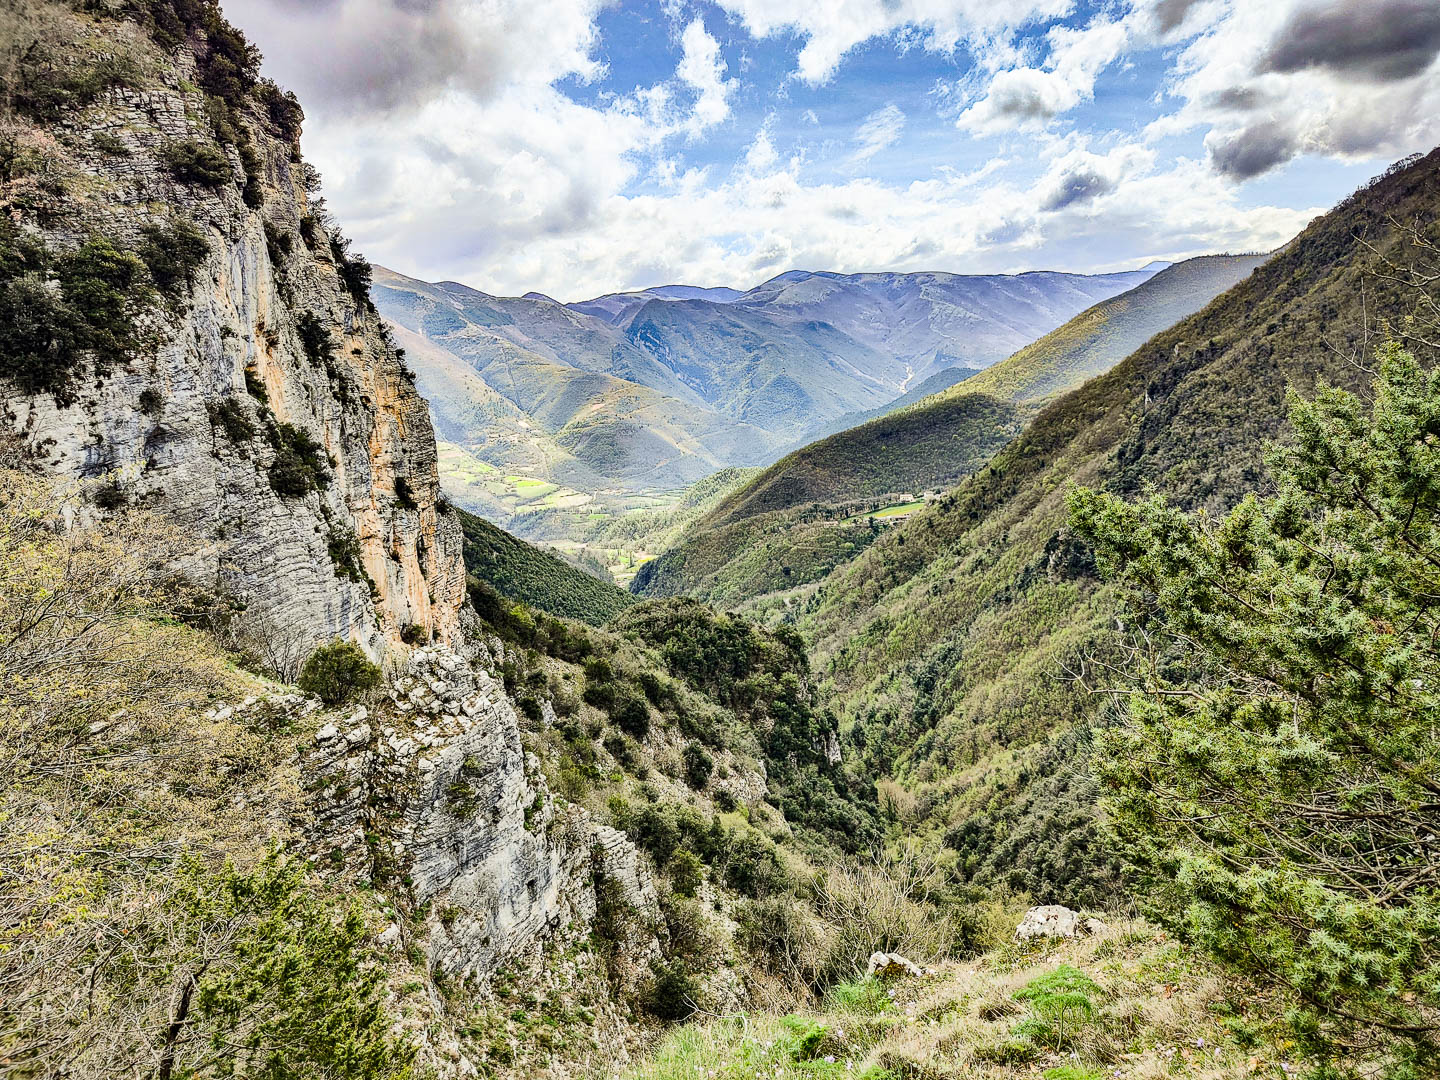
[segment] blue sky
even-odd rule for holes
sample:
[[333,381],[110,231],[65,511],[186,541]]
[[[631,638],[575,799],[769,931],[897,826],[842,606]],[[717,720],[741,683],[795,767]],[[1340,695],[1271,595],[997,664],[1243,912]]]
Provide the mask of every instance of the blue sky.
[[1440,142],[1440,3],[1430,0],[833,0],[227,0],[225,10],[266,52],[268,72],[299,93],[308,113],[304,149],[325,176],[328,207],[371,259],[425,279],[453,278],[497,294],[538,290],[565,299],[670,282],[746,287],[786,269],[1003,271],[1112,269],[1213,251],[1271,249],[1394,159]]

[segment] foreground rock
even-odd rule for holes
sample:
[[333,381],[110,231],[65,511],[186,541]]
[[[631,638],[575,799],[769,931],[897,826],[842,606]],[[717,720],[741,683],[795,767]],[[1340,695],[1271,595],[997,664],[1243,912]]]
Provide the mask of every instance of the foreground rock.
[[867,967],[867,975],[884,980],[905,977],[919,978],[927,974],[927,970],[897,953],[874,952],[870,957]]
[[1103,932],[1106,927],[1101,920],[1091,917],[1082,918],[1081,914],[1063,905],[1044,905],[1029,909],[1016,929],[1015,941],[1025,941],[1037,938],[1053,938],[1070,939],[1075,937]]

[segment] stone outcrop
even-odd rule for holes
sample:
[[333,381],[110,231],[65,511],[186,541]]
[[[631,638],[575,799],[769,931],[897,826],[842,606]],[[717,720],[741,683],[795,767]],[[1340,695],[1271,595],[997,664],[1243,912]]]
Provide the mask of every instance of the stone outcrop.
[[[387,930],[396,942],[411,934],[428,954],[430,967],[446,976],[481,979],[537,946],[589,932],[601,902],[618,903],[642,925],[657,921],[659,899],[636,849],[625,836],[549,794],[534,758],[522,750],[519,718],[500,682],[447,648],[434,646],[416,649],[382,707],[355,710],[343,722],[323,725],[305,764],[315,794],[313,819],[302,823],[316,861],[339,868],[368,885],[404,880],[418,910],[426,912],[422,925]],[[648,931],[629,943],[632,963],[643,964],[660,946]]]
[[[208,249],[186,288],[138,316],[147,344],[126,363],[76,374],[73,395],[30,394],[0,377],[0,418],[33,463],[78,485],[93,500],[146,506],[174,522],[191,544],[181,563],[240,602],[256,636],[301,635],[305,646],[336,637],[353,639],[377,658],[403,635],[452,639],[465,592],[459,526],[440,498],[435,444],[427,407],[367,298],[342,280],[343,248],[332,248],[322,212],[311,197],[315,176],[262,106],[253,101],[229,115],[237,140],[222,143],[189,45],[163,55],[135,23],[102,21],[106,47],[130,56],[147,76],[137,85],[114,87],[51,123],[22,125],[11,135],[64,182],[62,195],[29,197],[8,213],[22,234],[61,254],[96,236],[129,251],[141,250],[147,229],[183,221],[198,231]],[[269,477],[281,424],[307,434],[324,454],[322,483],[303,493],[281,494]],[[234,176],[217,183],[182,182],[165,156],[184,142],[223,152]],[[82,41],[86,25],[69,15],[59,26]],[[330,344],[329,356],[314,348],[317,327]],[[231,424],[216,422],[221,407],[231,410]]]
[[1085,918],[1075,911],[1062,905],[1044,905],[1029,909],[1016,929],[1015,940],[1025,941],[1040,937],[1069,939],[1085,934],[1103,933],[1105,925],[1101,920],[1091,917]]
[[918,978],[928,973],[926,969],[897,953],[877,952],[871,954],[867,966],[867,976],[886,980],[905,977]]

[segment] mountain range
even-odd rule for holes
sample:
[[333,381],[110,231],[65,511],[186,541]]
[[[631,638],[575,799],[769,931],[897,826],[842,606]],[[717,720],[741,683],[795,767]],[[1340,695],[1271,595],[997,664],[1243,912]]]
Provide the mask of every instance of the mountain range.
[[920,493],[944,489],[978,468],[1018,432],[1043,402],[1116,364],[1148,338],[1204,306],[1264,262],[1264,255],[1196,257],[1160,270],[1127,292],[1100,302],[1000,362],[936,392],[794,451],[730,494],[699,520],[681,543],[640,569],[633,587],[652,596],[690,592],[732,605],[818,579],[875,537],[874,520],[892,520],[884,508],[918,510]]
[[727,466],[764,464],[855,412],[878,411],[931,378],[936,386],[997,361],[1093,304],[1135,287],[1156,272],[1152,268],[1097,276],[1042,272],[1013,275],[785,273],[748,291],[670,285],[565,305],[540,294],[501,299],[452,282],[429,284],[376,268],[374,301],[408,351],[440,433],[447,486],[462,504],[526,535],[536,531],[534,513],[584,509],[583,514],[633,508]]

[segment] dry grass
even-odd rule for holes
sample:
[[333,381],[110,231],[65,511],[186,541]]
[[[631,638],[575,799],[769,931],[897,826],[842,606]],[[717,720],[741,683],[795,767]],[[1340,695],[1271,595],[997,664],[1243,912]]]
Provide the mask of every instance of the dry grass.
[[[1139,920],[1122,920],[1093,937],[1024,947],[1008,944],[972,962],[946,964],[930,976],[879,988],[863,982],[841,986],[821,1010],[786,1016],[768,1014],[712,1019],[686,1026],[667,1039],[645,1063],[628,1074],[629,1080],[824,1080],[859,1077],[869,1080],[916,1080],[1048,1078],[1052,1080],[1141,1080],[1163,1076],[1215,1080],[1222,1077],[1285,1075],[1286,1046],[1265,1018],[1279,1012],[1250,988],[1224,977],[1157,929]],[[1044,1029],[1036,1002],[1016,995],[1066,964],[1095,986],[1058,1041],[1030,1034]]]

